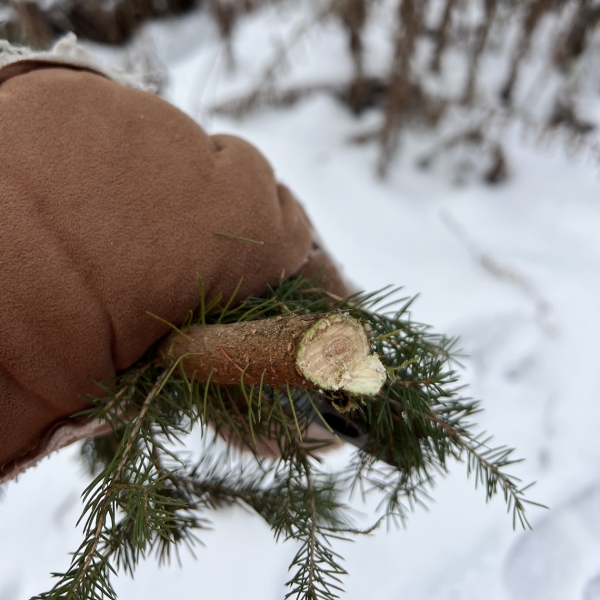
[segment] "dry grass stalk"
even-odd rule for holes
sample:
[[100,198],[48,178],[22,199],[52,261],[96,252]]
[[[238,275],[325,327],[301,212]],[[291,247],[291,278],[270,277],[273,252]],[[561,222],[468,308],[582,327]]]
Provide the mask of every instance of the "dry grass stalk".
[[457,4],[457,0],[446,0],[442,20],[436,35],[436,43],[431,63],[431,70],[437,73],[440,72],[442,56],[446,48],[452,23],[452,16]]
[[368,19],[368,9],[370,5],[366,0],[349,0],[340,7],[340,17],[347,31],[349,46],[349,51],[352,58],[354,70],[354,79],[349,89],[347,101],[352,111],[356,114],[360,114],[369,103],[370,97],[368,83],[365,79],[364,66],[364,54],[363,31]]
[[398,147],[400,130],[404,119],[406,115],[405,108],[413,91],[411,72],[411,60],[415,52],[417,38],[422,32],[424,15],[427,4],[427,0],[401,0],[398,6],[397,13],[398,17],[397,22],[394,55],[389,78],[389,84],[384,107],[384,122],[381,133],[381,147],[378,168],[378,174],[383,177],[387,174],[388,167]]
[[600,19],[600,6],[591,6],[592,0],[577,0],[575,9],[563,35],[556,47],[555,56],[556,65],[563,71],[567,71],[571,62],[582,54],[585,48],[588,37],[598,26]]
[[480,59],[483,53],[496,12],[497,6],[497,0],[483,0],[484,10],[484,18],[476,30],[475,41],[469,59],[468,78],[463,98],[464,104],[470,105],[473,103]]
[[[509,62],[509,74],[503,90],[504,99],[511,102],[521,64],[529,52],[533,36],[544,16],[553,12],[565,21],[565,15],[575,15],[562,30],[561,44],[550,44],[555,48],[562,45],[564,54],[585,53],[593,31],[600,25],[600,9],[590,12],[589,0],[531,0],[518,7],[506,0],[478,0],[483,16],[476,25],[466,25],[458,16],[467,14],[468,6],[457,0],[446,0],[442,6],[439,24],[433,32],[434,42],[428,62],[430,69],[417,68],[415,59],[419,40],[432,35],[425,24],[427,3],[417,0],[393,0],[396,19],[392,58],[385,78],[368,72],[365,61],[367,49],[364,33],[367,25],[376,13],[376,0],[332,0],[323,11],[284,48],[280,49],[258,84],[249,94],[217,106],[218,111],[241,116],[260,106],[287,106],[314,93],[327,93],[338,97],[357,115],[367,108],[376,108],[382,111],[382,125],[352,139],[359,142],[376,142],[381,146],[377,172],[383,176],[387,173],[391,161],[397,152],[402,131],[420,122],[427,128],[434,128],[448,108],[462,103],[462,112],[492,112],[497,123],[500,112],[503,116],[501,120],[515,120],[535,131],[538,138],[549,137],[544,132],[548,127],[569,129],[576,139],[571,134],[565,146],[588,147],[580,138],[592,130],[591,124],[578,119],[572,102],[567,106],[558,91],[553,113],[533,123],[524,106],[502,107],[500,103],[488,105],[484,98],[476,95],[478,83],[481,79],[481,61],[486,52],[507,52],[502,40],[518,27],[517,43]],[[348,37],[348,52],[353,64],[353,76],[348,82],[305,84],[301,86],[283,88],[278,85],[279,66],[283,63],[289,50],[311,26],[333,16],[341,21]],[[442,60],[445,53],[456,48],[464,50],[467,64],[467,78],[463,92],[456,98],[442,91],[438,97],[429,91],[427,78],[432,70],[443,75]],[[507,173],[506,157],[496,135],[486,135],[484,160],[492,163],[484,176],[485,181],[496,182],[503,180]],[[492,27],[497,28],[500,44],[489,44]],[[464,39],[473,40],[465,48]],[[554,55],[546,68],[552,68]],[[450,150],[443,142],[439,148]],[[575,3],[574,10],[568,10]]]
[[54,35],[52,29],[47,21],[43,12],[37,3],[32,1],[20,2],[16,1],[12,1],[11,6],[17,15],[20,25],[22,38],[30,41],[31,46],[37,49],[48,49],[52,44]]
[[[402,133],[406,128],[421,124],[430,129],[435,128],[448,107],[462,102],[462,111],[497,111],[506,109],[519,120],[526,106],[514,104],[514,93],[523,61],[530,52],[533,37],[545,15],[555,14],[560,31],[549,44],[551,56],[536,56],[536,60],[547,61],[546,72],[557,68],[567,78],[572,76],[575,61],[588,60],[592,47],[593,34],[600,25],[600,8],[594,0],[475,0],[471,1],[441,0],[436,4],[421,0],[386,0],[396,20],[391,44],[392,56],[386,67],[387,75],[370,71],[365,58],[369,50],[365,32],[385,4],[382,0],[321,0],[313,17],[300,24],[277,49],[253,88],[247,93],[215,107],[215,111],[240,117],[261,106],[288,106],[312,94],[325,93],[336,96],[357,115],[371,107],[381,112],[382,124],[378,129],[361,136],[361,141],[373,141],[381,146],[376,170],[384,177],[398,149]],[[141,21],[149,17],[181,11],[196,5],[200,0],[167,0],[159,5],[141,0],[116,0],[109,11],[100,0],[66,0],[46,10],[29,1],[12,0],[18,12],[23,36],[36,45],[47,45],[51,36],[72,28],[80,36],[110,43],[122,43]],[[354,71],[347,81],[310,82],[294,87],[280,86],[282,67],[287,64],[290,52],[316,25],[336,19],[346,31],[348,52]],[[239,21],[267,6],[285,2],[281,0],[206,0],[207,13],[216,23],[227,50],[229,65],[233,66],[233,43]],[[534,129],[568,129],[577,136],[586,136],[594,127],[577,116],[576,96],[565,98],[560,86],[553,101],[554,111],[539,118]],[[494,53],[509,53],[509,70],[497,104],[486,106],[485,97],[477,97],[477,88],[482,79],[481,64],[484,55]],[[467,75],[464,90],[431,92],[432,72],[440,75],[439,84],[445,76],[443,58],[449,51],[463,51]],[[440,19],[432,31],[426,20],[429,5],[440,10]],[[474,25],[466,18],[476,1],[483,17]],[[421,50],[428,49],[419,42],[433,36],[429,56],[421,57]],[[517,41],[512,50],[504,42],[517,27]],[[498,173],[505,172],[504,155],[498,145]],[[7,23],[1,29],[14,37],[15,23]],[[498,39],[495,44],[490,43],[492,30]],[[578,137],[573,145],[582,146]],[[423,57],[429,67],[423,68]]]
[[553,0],[531,0],[527,11],[523,20],[522,31],[515,51],[512,58],[509,74],[500,94],[502,100],[505,104],[510,105],[512,101],[512,95],[517,79],[520,65],[527,54],[530,48],[533,35],[542,17],[554,8]]

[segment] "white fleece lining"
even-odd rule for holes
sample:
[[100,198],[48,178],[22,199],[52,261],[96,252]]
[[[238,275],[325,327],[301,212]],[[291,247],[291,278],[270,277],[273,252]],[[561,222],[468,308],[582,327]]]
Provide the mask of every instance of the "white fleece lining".
[[129,74],[118,67],[103,64],[99,59],[77,42],[77,38],[74,33],[69,33],[63,37],[48,51],[36,51],[24,46],[15,46],[4,40],[0,40],[0,68],[12,63],[31,59],[43,61],[61,62],[67,65],[73,65],[81,67],[86,67],[99,72],[116,82],[126,87],[137,89],[153,93],[157,91],[156,86],[145,84],[140,75]]

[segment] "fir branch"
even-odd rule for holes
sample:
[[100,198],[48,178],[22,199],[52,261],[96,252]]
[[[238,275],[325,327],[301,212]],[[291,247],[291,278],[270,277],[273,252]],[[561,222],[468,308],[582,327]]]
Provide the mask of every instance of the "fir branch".
[[461,452],[464,450],[468,456],[468,474],[475,473],[476,487],[479,483],[486,486],[486,500],[490,500],[496,495],[498,486],[502,489],[508,509],[513,511],[513,528],[516,528],[517,519],[523,528],[532,528],[525,514],[525,503],[543,507],[543,505],[524,498],[524,493],[532,484],[521,488],[517,486],[518,479],[503,472],[503,468],[523,461],[511,459],[513,450],[505,447],[491,448],[486,446],[487,439],[483,441],[479,441],[459,432],[440,418],[435,412],[431,411],[430,418],[450,436]]
[[[199,311],[185,322],[187,327],[197,323],[207,327],[295,315],[326,315],[338,310],[367,325],[371,344],[390,376],[379,393],[374,397],[288,385],[281,388],[268,384],[264,371],[248,382],[248,365],[240,366],[233,384],[217,384],[212,369],[204,381],[178,367],[186,357],[165,364],[157,344],[141,362],[116,378],[99,384],[106,397],[89,399],[93,407],[84,412],[89,418],[105,420],[114,429],[111,439],[88,441],[82,450],[90,472],[101,470],[84,493],[84,539],[66,572],[54,575],[59,579],[54,588],[37,599],[117,598],[110,580],[118,568],[132,575],[139,561],[154,554],[160,563],[167,561],[184,546],[193,552],[197,532],[211,526],[204,513],[228,505],[249,506],[271,526],[275,539],[294,540],[300,545],[290,567],[292,572],[286,597],[305,600],[332,599],[341,591],[345,571],[335,545],[351,536],[369,533],[383,521],[402,525],[412,510],[427,503],[435,477],[448,473],[447,461],[466,454],[468,473],[474,473],[476,484],[485,484],[487,500],[501,492],[515,521],[527,526],[525,490],[505,469],[514,464],[510,448],[488,448],[487,441],[473,433],[469,419],[480,410],[478,403],[462,396],[453,364],[456,360],[454,340],[430,332],[427,326],[413,322],[408,312],[412,300],[398,299],[396,288],[341,299],[321,289],[316,281],[295,277],[282,282],[261,298],[250,297],[234,305],[235,293],[224,305],[201,298]],[[310,439],[309,425],[314,422],[342,435],[345,426],[359,432],[360,446],[347,469],[335,478],[320,471],[318,452],[328,441]],[[194,465],[173,447],[196,425],[228,440],[227,452],[218,455],[210,443]],[[341,498],[359,487],[363,494],[376,494],[380,499],[374,526],[361,530],[355,527]],[[230,457],[233,446],[252,450],[236,465]],[[276,449],[273,460],[260,458]]]
[[[107,564],[107,560],[110,554],[102,554],[97,551],[103,536],[107,517],[111,507],[111,503],[119,490],[128,489],[121,481],[121,476],[130,457],[139,432],[150,406],[170,372],[165,371],[157,380],[144,402],[139,413],[132,422],[133,426],[128,436],[124,440],[124,446],[117,465],[109,480],[104,482],[103,497],[97,502],[89,503],[86,508],[92,511],[86,524],[86,528],[94,522],[93,533],[89,537],[84,549],[77,552],[69,571],[62,577],[74,580],[73,581],[65,598],[86,598],[85,592],[94,590],[96,581],[90,581],[102,566]],[[100,589],[110,598],[117,598],[110,584],[103,584]],[[52,592],[60,590],[55,587],[48,595],[43,594],[38,598],[51,598],[55,597]],[[147,505],[147,495],[144,489],[140,488],[145,497],[144,501]]]

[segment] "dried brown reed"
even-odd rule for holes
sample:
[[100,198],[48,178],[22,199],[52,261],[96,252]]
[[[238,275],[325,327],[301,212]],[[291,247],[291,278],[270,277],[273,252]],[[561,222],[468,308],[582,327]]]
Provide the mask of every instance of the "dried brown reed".
[[[355,137],[358,142],[377,142],[380,148],[377,170],[384,177],[400,147],[403,132],[416,125],[434,128],[446,123],[443,117],[449,107],[460,107],[466,115],[475,110],[501,115],[496,121],[511,119],[522,120],[527,129],[536,128],[540,139],[554,129],[568,129],[568,135],[569,145],[592,146],[585,138],[596,126],[579,117],[573,97],[567,99],[558,87],[551,111],[533,116],[519,102],[518,91],[522,66],[532,59],[532,51],[538,30],[546,18],[556,19],[558,34],[534,58],[556,72],[566,72],[588,52],[593,33],[600,27],[600,7],[589,0],[388,0],[388,4],[393,4],[396,21],[392,41],[393,52],[384,78],[365,69],[365,55],[368,51],[364,33],[377,9],[385,0],[330,0],[327,10],[322,10],[315,23],[334,17],[342,24],[348,39],[348,51],[354,68],[350,81],[287,87],[276,77],[278,65],[286,58],[286,48],[280,49],[253,89],[248,94],[217,105],[216,111],[241,116],[263,105],[286,106],[316,92],[330,93],[341,99],[356,115],[371,107],[380,111],[381,123],[378,128]],[[499,138],[488,134],[487,128],[480,128],[479,133],[492,167],[485,171],[484,179],[492,184],[502,181],[507,175],[507,159]],[[431,90],[431,80],[444,81],[444,55],[452,51],[463,53],[465,78],[461,93]],[[506,71],[505,77],[494,77],[499,82],[497,90],[490,90],[488,73],[481,73],[483,58],[494,55]],[[453,140],[470,140],[473,127],[468,125],[465,129],[449,134]],[[425,62],[419,59],[424,43],[428,44],[429,59]],[[472,19],[473,8],[478,10],[479,18]],[[489,41],[495,30],[494,45]],[[442,142],[439,152],[448,147]]]

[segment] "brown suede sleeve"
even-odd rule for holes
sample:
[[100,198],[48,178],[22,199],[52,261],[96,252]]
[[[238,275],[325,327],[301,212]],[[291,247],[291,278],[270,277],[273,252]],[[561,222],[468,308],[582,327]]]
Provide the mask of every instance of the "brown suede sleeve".
[[[275,182],[272,169],[260,153],[248,143],[233,136],[209,136],[186,115],[154,95],[122,87],[99,74],[51,64],[0,68],[0,429],[0,479],[18,463],[33,455],[60,421],[85,407],[80,395],[100,392],[91,380],[102,380],[133,364],[168,328],[146,314],[150,312],[177,324],[199,303],[195,275],[200,274],[208,296],[230,295],[243,276],[239,297],[261,293],[283,275],[297,272],[305,263],[311,249],[311,225],[289,191]],[[219,232],[263,242],[255,244],[224,237]]]

